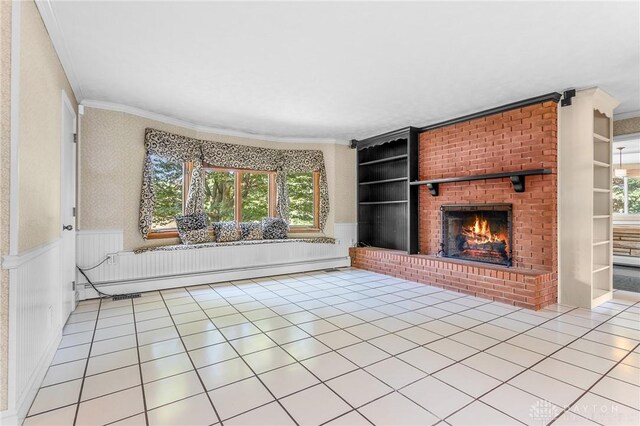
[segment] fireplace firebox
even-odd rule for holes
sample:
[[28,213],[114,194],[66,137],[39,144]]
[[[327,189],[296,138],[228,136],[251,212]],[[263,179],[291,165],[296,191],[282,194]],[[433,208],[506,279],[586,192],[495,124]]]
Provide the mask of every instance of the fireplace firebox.
[[512,204],[468,204],[464,205],[441,205],[442,241],[440,255],[451,258],[489,263],[507,266],[512,266],[512,252],[513,248],[512,237]]

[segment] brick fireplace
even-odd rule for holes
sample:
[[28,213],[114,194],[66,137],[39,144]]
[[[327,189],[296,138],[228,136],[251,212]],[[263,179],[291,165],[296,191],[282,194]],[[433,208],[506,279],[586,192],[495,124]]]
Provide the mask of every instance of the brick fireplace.
[[[418,226],[419,230],[419,255],[409,255],[403,252],[370,248],[356,248],[351,251],[353,266],[434,285],[531,309],[539,309],[557,301],[558,250],[557,240],[557,102],[547,101],[423,132],[419,134],[418,153],[419,180],[426,180],[550,168],[551,174],[527,176],[525,192],[515,192],[510,178],[479,180],[441,184],[435,197],[424,185],[419,188]],[[474,206],[491,204],[509,206],[511,226],[507,251],[510,261],[488,263],[479,261],[460,260],[442,256],[445,232],[442,220],[443,210],[456,206]],[[495,238],[491,248],[499,249],[504,236]]]

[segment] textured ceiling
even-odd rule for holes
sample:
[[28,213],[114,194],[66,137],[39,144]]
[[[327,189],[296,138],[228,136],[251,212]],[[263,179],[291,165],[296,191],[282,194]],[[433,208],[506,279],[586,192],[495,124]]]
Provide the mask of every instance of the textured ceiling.
[[501,2],[355,3],[265,2],[79,2],[55,1],[45,2],[56,22],[54,41],[73,84],[79,99],[122,104],[207,126],[273,136],[349,139],[368,136],[409,125],[421,126],[553,91],[599,86],[622,102],[615,113],[640,111],[640,30],[638,2]]

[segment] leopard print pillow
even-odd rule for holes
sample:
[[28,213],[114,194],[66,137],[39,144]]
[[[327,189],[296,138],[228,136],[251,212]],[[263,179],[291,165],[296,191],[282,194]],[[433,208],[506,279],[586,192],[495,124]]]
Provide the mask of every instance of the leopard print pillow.
[[197,214],[178,216],[175,218],[179,236],[183,244],[196,244],[210,241],[207,225],[207,219],[204,213]]
[[287,222],[283,219],[279,218],[263,218],[261,223],[262,229],[263,239],[287,239],[288,226]]
[[262,227],[260,222],[244,222],[240,224],[240,231],[242,240],[259,240],[263,239]]
[[182,244],[195,244],[211,242],[210,241],[209,233],[207,228],[201,228],[203,229],[192,230],[179,232],[179,234]]
[[216,222],[212,224],[213,229],[215,234],[215,242],[224,242],[237,241],[239,238],[239,234],[236,222],[229,221],[227,222]]

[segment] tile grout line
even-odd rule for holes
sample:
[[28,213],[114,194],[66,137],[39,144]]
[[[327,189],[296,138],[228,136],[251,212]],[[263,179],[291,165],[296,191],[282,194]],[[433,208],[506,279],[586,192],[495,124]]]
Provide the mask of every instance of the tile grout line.
[[86,361],[81,384],[80,391],[78,396],[78,400],[74,417],[73,424],[75,426],[77,422],[77,418],[79,413],[79,409],[81,404],[82,393],[84,388],[85,381],[89,363],[91,353],[93,346],[93,339],[95,338],[95,334],[97,330],[97,324],[102,304],[102,298],[100,298],[96,319],[96,323],[95,324],[92,338],[87,355]]
[[[536,362],[530,366],[525,368],[524,370],[510,378],[508,380],[484,393],[476,398],[471,402],[460,408],[443,419],[444,420],[452,416],[463,409],[477,400],[484,403],[485,402],[480,400],[480,399],[499,387],[505,384],[509,384],[508,382],[530,370],[535,366],[539,364],[549,358],[563,349],[567,348],[571,344],[577,341],[582,338],[587,334],[593,331],[602,324],[596,326],[591,328],[587,332],[580,336],[578,336],[573,340],[567,343],[556,350],[545,356],[540,360]],[[541,399],[551,403],[551,404],[556,405],[556,404],[546,399],[533,394],[530,392],[520,388],[518,386],[510,385],[520,390],[533,396]],[[613,318],[628,309],[634,305],[631,305],[619,312],[610,318]],[[580,308],[575,308],[570,311],[560,314],[563,315]],[[495,407],[488,405],[492,408],[502,412]],[[550,318],[547,322],[552,320],[556,318]],[[530,350],[529,350],[531,352],[535,352]],[[507,414],[506,412],[502,414]],[[516,337],[517,335],[512,337]],[[577,386],[571,385],[575,387]]]
[[[563,408],[562,412],[555,417],[548,425],[552,424],[562,416],[566,412],[570,410],[578,401],[586,395],[601,381],[613,370],[621,364],[631,354],[640,347],[640,343],[637,343],[626,355],[619,360],[610,368],[595,382],[581,394],[571,403],[567,406]],[[640,302],[638,302],[619,313],[625,312],[628,309],[635,306],[640,306]],[[613,401],[619,404],[627,406],[627,405],[618,401]],[[605,397],[603,398],[610,399]],[[629,408],[636,409],[631,407]]]
[[[274,309],[280,306],[284,306],[289,304],[295,306],[301,310],[296,312],[303,312],[313,315],[318,318],[316,320],[308,321],[304,323],[296,324],[292,323],[284,327],[276,328],[265,331],[264,332],[262,328],[258,327],[256,328],[260,331],[254,335],[265,335],[268,339],[273,340],[267,333],[285,328],[294,327],[304,332],[309,336],[304,339],[309,338],[313,338],[321,343],[316,337],[323,334],[330,333],[331,331],[324,333],[317,334],[313,335],[309,334],[306,330],[300,328],[299,325],[318,320],[326,321],[336,327],[335,331],[341,330],[353,335],[347,328],[351,328],[360,325],[368,324],[374,326],[371,321],[365,320],[354,315],[353,313],[366,310],[372,310],[378,312],[384,316],[378,319],[393,318],[401,314],[408,313],[435,306],[445,303],[450,302],[454,304],[466,308],[461,310],[452,312],[447,310],[448,314],[443,316],[434,318],[434,317],[425,316],[425,318],[428,318],[428,321],[420,324],[415,324],[412,322],[407,322],[408,327],[398,330],[394,331],[390,331],[384,334],[366,340],[356,336],[361,342],[355,343],[346,347],[355,345],[364,342],[372,344],[368,341],[376,338],[381,337],[392,335],[396,336],[399,338],[406,339],[402,336],[395,334],[398,332],[407,329],[416,327],[421,328],[420,326],[428,323],[446,318],[451,316],[460,315],[475,321],[479,321],[477,317],[465,316],[463,312],[472,311],[476,309],[482,312],[491,313],[478,308],[487,305],[489,305],[493,302],[489,301],[482,303],[478,305],[472,306],[456,303],[457,300],[463,299],[469,297],[475,297],[473,296],[467,295],[459,293],[454,294],[460,294],[460,297],[456,297],[447,299],[441,299],[434,297],[432,299],[438,299],[439,301],[430,305],[427,305],[422,302],[416,302],[425,305],[420,307],[412,309],[406,309],[405,306],[397,304],[407,301],[409,301],[413,298],[424,297],[428,297],[434,294],[445,292],[449,291],[446,289],[442,289],[438,288],[438,291],[433,292],[425,294],[414,292],[416,296],[409,297],[396,295],[396,293],[412,292],[412,288],[403,288],[399,285],[410,282],[403,280],[399,280],[398,282],[385,284],[384,285],[393,286],[398,290],[383,292],[379,289],[382,285],[378,285],[365,289],[355,290],[349,289],[349,291],[345,293],[334,293],[330,290],[340,288],[341,283],[336,280],[338,280],[346,282],[350,284],[346,287],[362,286],[367,287],[367,284],[374,283],[378,283],[386,280],[389,278],[384,278],[380,280],[363,281],[359,283],[355,283],[347,279],[339,278],[335,278],[331,281],[327,280],[323,280],[319,278],[316,279],[324,282],[306,282],[309,281],[314,281],[312,280],[300,280],[294,277],[288,275],[284,275],[281,277],[291,277],[290,279],[294,281],[289,281],[289,278],[285,279],[288,282],[282,282],[275,280],[256,281],[250,280],[242,280],[241,279],[242,283],[238,282],[239,281],[233,282],[234,281],[217,285],[217,287],[225,287],[228,285],[230,285],[237,291],[242,294],[236,295],[224,295],[216,290],[216,284],[212,285],[206,286],[207,287],[212,290],[223,300],[228,304],[226,306],[236,307],[234,306],[245,303],[256,303],[262,306],[261,308],[240,311],[236,309],[236,313],[224,315],[219,318],[229,315],[233,315],[238,314],[245,318],[248,322],[248,324],[252,324],[255,328],[255,323],[259,321],[266,320],[273,318],[281,318],[289,322],[289,320],[282,315],[296,314],[295,312],[289,313],[280,314],[279,311],[275,310]],[[501,343],[504,343],[511,339],[515,338],[519,335],[524,334],[530,331],[539,327],[543,324],[552,320],[557,319],[565,315],[565,314],[569,314],[575,310],[575,308],[572,310],[563,312],[559,312],[557,315],[552,318],[547,318],[544,322],[537,324],[532,324],[525,322],[518,320],[520,319],[510,318],[510,319],[517,322],[521,322],[524,324],[531,325],[531,327],[508,338],[504,340],[497,339],[498,343],[482,350],[478,350],[477,348],[470,346],[470,347],[477,351],[477,352],[472,355],[464,358],[459,361],[453,360],[453,364],[452,364],[444,368],[447,368],[451,366],[462,362],[470,357],[475,355]],[[316,311],[325,308],[332,308],[331,304],[323,301],[322,299],[329,299],[337,297],[345,301],[338,304],[345,304],[358,305],[363,308],[356,311],[346,311],[340,308],[336,308],[343,313],[337,313],[333,315],[326,316],[322,316],[312,311],[312,310]],[[488,320],[479,322],[479,323],[467,328],[460,327],[454,323],[453,326],[461,328],[461,330],[459,331],[427,343],[423,345],[417,343],[409,339],[407,340],[417,345],[415,348],[408,349],[408,351],[412,350],[418,347],[424,347],[427,345],[436,341],[447,339],[451,336],[461,333],[465,331],[471,331],[475,333],[472,329],[479,326],[490,322],[502,317],[504,317],[514,313],[522,311],[522,308],[516,308],[504,314]],[[205,302],[208,300],[216,300],[214,299],[208,299],[200,300],[195,298],[199,295],[196,293],[192,293],[186,287],[181,289],[190,295],[185,297],[185,299],[189,297],[193,300],[195,300],[195,303],[206,316],[208,318],[192,321],[188,321],[179,325],[181,325],[193,323],[201,321],[207,321],[213,323],[212,319],[208,315],[205,310],[200,304]],[[602,315],[610,317],[603,322],[599,322],[598,324],[594,326],[581,336],[580,336],[558,349],[558,351],[578,340],[602,325],[607,322],[626,311],[632,307],[636,305],[634,304],[626,307],[612,316],[608,314],[602,314]],[[345,315],[349,315],[358,319],[362,323],[347,326],[345,327],[340,326],[330,320],[330,319],[334,317],[342,316]],[[309,292],[311,293],[315,293],[317,292],[323,294],[320,296],[313,296],[308,299],[293,301],[287,298],[293,296],[300,296],[304,295],[304,293],[294,288],[296,286],[300,286],[301,283],[303,288],[314,288],[315,290]],[[267,309],[275,314],[274,316],[263,318],[259,318],[255,320],[249,319],[245,314],[256,310],[260,310],[263,309]],[[167,301],[161,291],[154,292],[152,293],[158,295],[166,308],[167,316],[171,317],[171,320],[175,328],[178,328],[178,324],[175,322],[174,314],[172,314]],[[250,295],[246,290],[241,287],[245,283],[250,284],[248,283],[254,284],[262,290],[264,290],[259,292],[260,297],[258,298],[254,295]],[[362,291],[367,291],[369,290],[377,290],[383,293],[382,294],[371,296],[367,295],[358,299],[353,299],[341,297],[346,294],[359,295],[363,295]],[[310,372],[302,362],[320,355],[315,355],[302,361],[295,359],[294,363],[288,365],[299,364],[307,371],[317,379],[320,381],[318,382],[326,385],[325,381],[321,380],[312,372]],[[357,302],[363,300],[368,300],[371,299],[375,299],[380,302],[385,302],[375,306],[365,305]],[[379,310],[377,309],[387,306],[395,306],[403,310],[403,312],[393,313],[388,313],[392,311],[386,310]],[[299,303],[310,302],[314,302],[314,301],[322,303],[325,306],[309,307],[303,307],[299,305]],[[139,350],[140,347],[138,343],[137,332],[137,323],[134,316],[134,327],[136,331],[136,346],[138,353],[138,362],[141,372],[141,366]],[[237,339],[229,340],[223,333],[219,332],[226,327],[219,329],[214,323],[215,330],[217,330],[226,343],[230,343]],[[374,363],[363,367],[359,367],[354,370],[348,372],[338,376],[331,378],[331,380],[346,374],[359,370],[363,370],[371,365],[374,365],[383,361],[378,361]],[[289,294],[286,296],[282,296],[276,292],[279,290],[286,291],[287,288],[295,291],[298,293]],[[241,298],[246,297],[252,300],[241,302],[232,302],[230,303],[227,297],[231,299],[236,297]],[[402,300],[398,300],[390,302],[379,299],[386,296],[391,296],[394,295]],[[286,303],[276,304],[266,304],[262,302],[265,301],[272,300],[273,299],[279,299],[287,302]],[[272,402],[268,402],[257,407],[253,407],[253,408],[242,413],[235,415],[231,418],[238,416],[264,406]],[[395,357],[407,351],[404,351],[397,354],[389,354],[388,352],[374,344],[373,346],[386,353],[390,355],[390,357]],[[357,409],[352,409],[352,410],[342,414],[337,417],[333,419],[329,420],[329,422],[350,413],[354,411],[360,414]],[[362,405],[369,404],[377,399],[381,398],[390,394],[397,390],[391,386],[392,391],[380,397],[368,402]],[[551,354],[546,356],[537,363],[528,368],[530,368],[547,359],[556,352],[552,352]],[[141,323],[148,321],[152,321],[156,319],[165,318],[165,316],[161,316],[159,317],[146,319],[140,322]],[[179,312],[175,314],[176,315],[188,314],[199,311],[195,310],[193,311]],[[555,344],[555,342],[533,336],[531,338],[549,342]],[[338,354],[339,356],[344,357],[335,349],[328,347],[330,351]],[[263,372],[260,374],[286,367],[285,366],[281,366]],[[271,285],[282,287],[276,290],[272,290],[268,287]],[[101,328],[106,329],[123,325],[127,324],[117,324],[112,326]],[[186,346],[182,340],[184,336],[180,333],[178,333],[181,340],[186,351]],[[601,331],[604,333],[609,334],[615,336],[619,336],[613,332]],[[130,315],[128,314],[123,314],[121,315],[116,315],[106,318],[116,318],[120,316]],[[98,322],[98,318],[96,318],[96,323],[94,327],[94,337],[96,331]],[[428,376],[436,373],[442,370],[442,368],[430,374],[423,371]],[[519,373],[508,379],[511,380],[521,374],[527,370]],[[267,348],[259,351],[252,352],[245,355],[257,353],[271,348]],[[520,347],[516,345],[518,347],[529,352],[536,352],[526,348]],[[288,395],[286,397],[302,391],[308,389],[309,387],[298,391]],[[550,329],[544,329],[556,333],[565,334],[560,332]],[[173,308],[184,305],[182,304],[171,305],[172,309]],[[580,327],[579,325],[568,322],[567,324]],[[276,346],[282,349],[282,347],[279,343],[275,342]],[[284,343],[287,344],[292,343],[303,339],[299,339],[290,342]],[[249,367],[257,378],[258,376],[253,369]],[[222,388],[238,381],[230,383],[218,388]],[[204,289],[205,286],[198,286],[199,288],[196,290]],[[239,337],[238,339],[253,336],[251,335]],[[180,299],[181,297],[170,298],[169,300]],[[152,331],[161,329],[162,328],[146,330],[147,331]],[[482,336],[492,338],[491,336],[486,336],[481,333],[478,334]],[[149,309],[142,312],[149,312],[155,309]],[[203,332],[189,334],[191,335],[195,335],[203,333]],[[464,343],[455,341],[458,343],[467,346],[469,346]],[[87,333],[85,332],[72,333],[70,335],[82,333]],[[244,360],[244,355],[239,357],[246,363]],[[500,328],[505,328],[498,325],[493,325]],[[622,325],[619,327],[626,328],[630,328]],[[193,366],[195,371],[198,372],[194,364]],[[87,360],[87,364],[85,367],[85,372],[88,364],[88,358]],[[508,381],[501,381],[501,385]],[[82,344],[69,346],[71,347],[78,346]],[[627,357],[631,352],[629,352],[623,359]],[[151,301],[146,303],[152,303],[157,301]],[[105,312],[111,309],[103,309]],[[444,356],[435,351],[433,351],[439,355]],[[217,307],[213,307],[207,309],[214,309]],[[365,370],[370,376],[372,374]],[[264,282],[267,282],[267,285],[263,285]],[[452,324],[445,321],[442,321],[448,324]],[[153,342],[148,344],[159,343],[157,342]],[[111,353],[115,353],[120,351],[109,352]],[[120,307],[114,307],[113,309],[117,309]],[[546,318],[541,316],[537,316],[540,318]],[[227,327],[232,327],[236,325],[231,325]],[[167,404],[166,405],[176,402],[174,401]],[[583,317],[576,316],[576,318],[581,318]],[[123,336],[118,336],[114,338],[121,337],[125,337]],[[144,305],[145,303],[142,303],[138,305]],[[90,344],[93,345],[93,339]],[[166,357],[160,357],[159,360]],[[274,400],[279,401],[277,400],[274,395]],[[483,401],[479,401],[482,403],[486,405]],[[146,415],[146,406],[145,408],[145,417]],[[134,308],[138,306],[134,304]],[[235,349],[233,345],[229,345]],[[404,360],[398,359],[406,363]],[[618,364],[623,361],[621,359]],[[414,368],[416,368],[410,364],[408,364]],[[408,398],[410,400],[415,404],[415,402]],[[352,406],[348,402],[347,405]],[[83,322],[73,323],[78,324]],[[332,287],[328,289],[327,286]],[[511,331],[515,330],[505,329]],[[131,348],[129,348],[122,350],[127,350]],[[56,365],[61,365],[65,363],[63,363]],[[411,383],[405,386],[405,387],[410,385]],[[101,305],[102,301],[98,304]],[[388,384],[383,381],[382,383]],[[482,394],[478,399],[483,396]],[[272,296],[270,297],[264,297],[266,296]],[[103,340],[109,340],[108,338]],[[200,347],[195,349],[201,349]],[[187,355],[189,352],[187,349]],[[101,354],[102,356],[107,354]],[[73,360],[68,362],[74,362]],[[492,388],[493,391],[496,388]],[[76,417],[77,415],[77,409],[76,411]],[[424,329],[427,331],[434,332]],[[110,371],[115,371],[113,370],[107,370]],[[599,379],[601,380],[604,376]],[[172,339],[167,339],[166,341]],[[338,349],[343,349],[343,347]],[[210,365],[215,365],[215,363]],[[466,366],[469,368],[474,368],[470,367]],[[383,329],[381,330],[388,331]],[[312,385],[316,386],[317,384]],[[330,386],[329,389],[334,390],[330,388]],[[450,340],[454,341],[453,339]],[[83,381],[84,383],[84,376]],[[439,380],[438,378],[435,379]],[[205,392],[206,394],[206,387]],[[416,405],[420,406],[419,404]],[[100,311],[100,305],[99,308]]]
[[[362,323],[351,326],[344,328],[340,328],[330,321],[331,316],[326,318],[320,318],[317,320],[313,320],[307,321],[303,323],[297,324],[293,324],[283,327],[273,329],[265,332],[258,328],[262,333],[268,333],[290,327],[294,326],[298,326],[301,324],[305,324],[316,321],[320,320],[324,320],[329,322],[335,326],[339,329],[347,332],[351,334],[354,334],[347,329],[352,328],[361,325],[371,324],[371,321],[363,321]],[[438,318],[426,317],[430,320],[420,324],[412,324],[412,327],[407,327],[410,328],[418,327],[435,334],[438,334],[423,328],[422,325],[432,322],[442,320],[440,319],[445,318],[458,314],[464,315],[462,314],[467,311],[465,310],[457,312],[455,312]],[[482,322],[470,327],[473,328],[478,327],[482,325],[488,324],[498,328],[506,330],[515,332],[515,331],[498,325],[490,324],[494,320],[504,317],[510,314],[519,311],[513,311]],[[424,345],[429,344],[459,333],[470,330],[470,328],[467,328],[449,335],[443,336],[439,338],[429,342]],[[112,354],[118,352],[133,349],[131,348],[125,348],[115,351],[111,352],[107,352],[103,354],[96,355],[96,357],[104,356]],[[524,331],[525,335],[529,331],[538,327],[542,324],[538,325],[534,325],[529,323],[525,323],[520,321],[516,319],[511,319],[523,324],[532,325],[533,327]],[[176,338],[169,338],[161,341],[153,342],[143,345],[143,346],[147,346],[158,343],[167,342]],[[572,337],[576,337],[565,333],[542,327],[542,329]],[[380,337],[384,337],[393,334],[395,335],[398,332],[388,332],[370,339],[369,340]],[[108,339],[97,341],[102,342],[109,340],[124,337],[131,336],[134,334],[129,334],[127,335],[119,336]],[[185,323],[179,325],[189,324],[202,321],[211,321],[211,317],[207,319],[202,319],[186,323]],[[479,334],[484,337],[493,338],[491,339],[500,340],[492,336],[487,335],[477,331],[472,332]],[[558,344],[556,342],[542,338],[532,336],[530,337],[538,339],[554,344]],[[85,345],[90,343],[84,343],[76,345],[70,346],[60,349],[66,349],[74,347],[81,346]],[[63,363],[55,364],[55,366],[67,364],[68,363],[76,362],[79,360],[71,360]],[[263,319],[269,319],[279,317],[286,319],[281,314],[277,314],[272,317],[268,317]],[[160,327],[155,329],[145,330],[144,333],[148,332],[160,330],[167,327]],[[220,328],[216,327],[217,331],[226,328],[234,327],[241,324],[237,324]],[[316,335],[310,335],[308,336],[313,337],[325,334],[332,332],[331,331],[323,333],[320,333]],[[352,313],[344,312],[344,313],[335,315],[333,316],[347,315],[352,315]],[[304,337],[306,338],[297,339],[285,344],[292,343],[302,340],[309,337]],[[517,334],[508,338],[499,342],[504,342],[507,340],[517,336],[520,332]],[[606,332],[603,333],[618,337],[625,337]],[[191,336],[203,333],[204,332],[198,332],[184,336]],[[560,314],[556,317],[550,319],[559,319],[559,317],[564,315],[564,313],[558,313]],[[591,354],[580,349],[573,349],[579,352]],[[215,318],[221,318],[232,315],[236,315],[237,314],[229,314],[225,315]],[[596,328],[605,323],[607,321],[604,321],[593,327]],[[68,382],[66,381],[60,382],[50,385],[45,387],[52,386],[58,384]],[[167,315],[156,319],[164,318],[172,315],[167,311]],[[599,355],[590,354],[599,358],[608,359]],[[623,349],[613,346],[606,344],[602,344],[613,348]],[[208,345],[200,348],[196,348],[193,350],[204,348],[213,345]],[[408,340],[420,346],[424,346],[417,343],[409,339]],[[570,314],[573,310],[565,312],[568,316]],[[162,357],[154,358],[153,360],[167,357],[166,355]],[[456,324],[446,323],[456,327],[461,328],[461,327],[454,325]],[[435,305],[424,305],[427,307],[436,306]],[[477,308],[477,306],[468,309],[471,310]],[[514,345],[520,348],[527,350],[526,348],[523,348],[517,345]],[[305,329],[300,329],[304,332],[308,334]],[[416,308],[416,310],[423,309],[423,307],[419,308]],[[230,339],[231,340],[236,340],[240,338]],[[112,371],[117,369],[111,369],[113,370],[106,370],[107,371]],[[407,311],[404,313],[412,312],[414,311]],[[398,330],[398,331],[403,331],[407,329]],[[244,337],[248,337],[251,335],[243,336]],[[465,317],[467,318],[474,319],[475,318]],[[249,322],[254,323],[250,319]],[[593,331],[593,329],[589,329],[589,331]],[[399,336],[400,337],[406,339],[405,337]],[[313,313],[309,311],[307,312],[313,314]],[[302,311],[299,311],[295,313],[302,312]],[[283,306],[282,304],[277,306]],[[255,335],[260,333],[254,333]],[[125,367],[119,367],[118,369]],[[437,304],[442,303],[441,301]],[[477,305],[480,306],[485,306],[483,305]],[[265,309],[263,308],[257,308],[260,309]],[[198,312],[196,311],[190,311],[193,312]],[[246,312],[251,312],[250,310]],[[284,315],[289,315],[288,313]],[[566,323],[572,325],[574,324]],[[577,326],[583,328],[585,327]],[[598,329],[594,331],[599,331]],[[167,356],[172,356],[171,354]],[[388,331],[383,329],[381,330]],[[150,360],[145,362],[152,361]],[[400,354],[404,352],[400,352]],[[305,309],[301,308],[303,310]]]
[[[366,370],[366,367],[368,367],[384,360],[380,360],[369,365],[362,367],[361,367],[356,364],[355,364],[357,368],[355,369],[331,378],[330,380],[333,380],[356,371],[361,370],[375,378],[375,379],[381,381],[376,377],[374,376]],[[386,383],[382,381],[381,382],[387,386],[391,389],[391,391],[362,405],[363,406],[355,407],[354,410],[356,412],[364,417],[369,421],[362,413],[358,411],[358,409],[376,400],[384,397],[387,396],[392,393],[398,391],[391,386],[390,386]],[[469,311],[478,308],[479,306],[483,306],[491,303],[492,302],[487,302],[487,303],[474,306],[475,307],[466,307],[462,310],[457,312],[451,312],[447,315],[432,320],[427,322],[431,322],[439,319],[442,318],[459,314],[462,312]],[[297,363],[301,364],[303,368],[304,368],[317,378],[321,383],[326,385],[325,381],[322,380],[318,377],[312,372],[307,369],[302,362],[320,355],[316,355],[305,359],[301,361],[300,361],[295,358],[293,358],[297,361],[293,363]],[[492,321],[498,318],[504,317],[511,314],[515,312],[518,312],[522,310],[522,308],[517,308],[513,310],[496,317],[476,325],[474,327],[490,321]],[[417,348],[418,347],[424,347],[424,345],[421,345],[417,344],[416,348],[412,348],[394,355],[387,352],[383,349],[376,347],[378,346],[372,345],[375,347],[386,353],[386,354],[390,356],[384,359],[394,358],[398,355],[403,353]],[[432,305],[425,305],[425,307],[429,307],[437,305],[443,303],[452,302],[453,304],[452,300],[455,300],[468,297],[468,295],[465,295],[455,299],[442,300]],[[401,359],[397,358],[398,359],[402,362],[409,365],[414,368],[418,369],[420,371],[427,374],[429,377],[429,373],[428,373],[423,370],[412,365]],[[354,336],[357,338],[362,341],[360,342],[354,343],[354,344],[339,348],[339,349],[343,349],[347,347],[356,345],[364,342],[369,343],[365,340],[361,340],[358,336]],[[324,353],[326,353],[333,352],[338,354],[339,356],[344,357],[343,355],[338,352],[338,350],[332,348],[327,346],[330,350]],[[295,394],[303,391],[310,388],[311,387],[316,386],[315,385],[299,390],[288,395],[285,396],[288,397]],[[329,386],[327,386],[330,390],[347,403],[349,406],[353,407],[352,405],[345,400],[338,394]],[[313,313],[302,307],[297,304],[297,303],[289,301],[289,303],[296,305],[304,311],[313,314]],[[335,331],[341,330],[351,334],[347,330],[340,327],[332,323],[328,320],[330,323],[337,327],[337,330],[332,330]],[[246,294],[246,292],[232,283],[230,283],[240,291]],[[345,314],[351,314],[348,312],[343,311],[343,312],[344,313],[335,315],[328,317],[328,318]],[[377,337],[381,337],[393,334],[396,332],[389,332],[387,333]],[[288,353],[288,351],[287,351],[281,347],[278,343],[274,341],[275,344],[286,352]],[[228,303],[227,299],[222,295],[216,291],[220,296],[221,297]],[[412,328],[418,326],[410,323],[407,324],[411,324],[411,326],[406,328]],[[323,343],[314,337],[316,336],[314,335],[310,335],[311,338],[313,338],[321,343]],[[458,332],[452,334],[455,334],[460,333],[467,330],[468,329],[463,329]],[[275,368],[267,371],[272,371],[281,368],[285,367],[284,366],[282,367]],[[271,318],[280,317],[283,317],[282,316],[276,313],[277,315],[273,317],[269,317]],[[444,338],[448,338],[448,336],[445,336],[436,340],[441,340]],[[423,407],[418,404],[417,405],[424,409],[428,412],[431,412]],[[253,323],[250,319],[245,317],[249,322],[249,323]],[[337,417],[338,418],[342,416],[348,413],[344,413]],[[362,322],[365,323],[371,324],[371,322],[367,321]],[[375,311],[375,308],[366,308],[366,307],[362,310],[367,309],[374,309]],[[388,317],[392,317],[392,315],[389,315],[385,314],[387,318]],[[189,290],[186,287],[185,290],[191,294]],[[436,353],[447,358],[449,357],[447,357],[434,351]],[[415,403],[416,402],[408,398],[411,402]],[[292,325],[297,327],[297,324],[292,324]],[[331,332],[326,332],[328,333],[322,333],[319,335],[329,333]],[[257,352],[253,352],[251,353],[256,353],[261,351],[255,351]],[[215,291],[215,288],[211,287],[214,291]],[[260,303],[257,299],[253,299]],[[423,309],[423,307],[415,309]],[[327,320],[326,318],[322,318],[323,320]],[[456,363],[455,360],[451,360],[455,362],[452,365]],[[244,316],[243,312],[239,313],[243,315]],[[266,333],[261,330],[261,333]],[[248,297],[252,297],[253,298],[252,296],[247,295]],[[535,324],[533,327],[536,328]],[[386,332],[387,330],[382,329]],[[431,342],[430,342],[426,344],[433,343]],[[333,419],[332,419],[328,421],[335,420]],[[352,360],[350,362],[353,364]],[[436,416],[434,416],[438,418],[440,417]],[[443,291],[447,291],[445,290],[440,290]],[[430,293],[430,294],[434,294],[435,292],[434,293]],[[397,331],[401,331],[403,330],[399,330]],[[415,345],[415,342],[411,342],[414,343]],[[268,349],[263,349],[265,350],[269,349],[267,348]],[[550,320],[554,318],[549,319]],[[465,305],[460,305],[463,306]],[[260,309],[262,308],[257,308]],[[416,310],[411,310],[414,311]],[[246,336],[249,337],[251,336]],[[303,340],[305,339],[300,339]],[[420,380],[422,379],[417,379]]]
[[[222,424],[222,421],[218,412],[212,401],[210,396],[207,391],[206,387],[195,365],[179,332],[172,316],[170,315],[171,320],[178,335],[181,343],[197,377],[203,390],[206,395],[219,423]],[[164,297],[161,292],[160,295],[167,309],[169,309]],[[196,396],[195,394],[191,396]],[[176,402],[175,400],[171,402]],[[183,372],[182,374],[187,372]]]
[[135,337],[136,345],[136,352],[138,363],[138,368],[140,380],[140,384],[142,395],[145,423],[148,426],[149,424],[147,409],[146,394],[145,395],[144,379],[142,373],[142,367],[140,355],[138,336],[137,329],[135,309],[135,305],[133,302],[134,299],[131,299],[133,321]]
[[[244,359],[244,355],[241,355],[235,347],[227,337],[220,331],[221,336],[224,338],[226,343],[237,353],[239,358],[243,361],[252,372],[256,378],[271,395],[274,399],[293,421],[296,425],[300,425],[295,418],[289,412],[284,406],[280,400],[317,385],[318,384],[313,385],[292,393],[285,396],[281,398],[276,397],[273,393],[271,389],[267,386],[255,371]],[[300,361],[293,357],[290,357],[296,361],[292,363],[279,367],[260,373],[260,374],[264,374],[270,371],[273,371],[285,367],[289,365],[298,364],[307,371],[311,374],[319,381],[321,385],[325,383],[321,380],[305,367]],[[264,332],[260,329],[260,333],[254,335],[263,334],[276,345],[275,347],[277,347],[285,352],[288,356],[292,356],[288,352],[281,347],[277,342],[272,339]],[[207,315],[205,311],[200,304],[198,300],[194,298],[192,293],[185,286],[184,290],[191,295],[190,296],[200,308],[205,315]],[[213,287],[210,286],[208,287],[221,297],[228,303],[229,303],[225,296],[216,291]],[[226,420],[230,419],[254,410],[261,407],[255,407],[242,413],[233,416]],[[251,320],[244,315],[244,311],[239,313],[250,323],[253,324]],[[353,407],[346,401],[343,398],[336,394],[342,400],[353,409]],[[254,353],[261,352],[262,350],[245,354],[248,355]],[[237,381],[223,386],[222,387],[239,382]],[[263,349],[264,350],[268,350],[274,347]],[[331,388],[327,386],[331,391],[335,393]],[[237,288],[234,283],[233,286]],[[277,316],[281,317],[279,314]],[[211,319],[209,319],[212,323]],[[241,289],[238,290],[242,291]],[[229,305],[233,306],[232,304]]]

